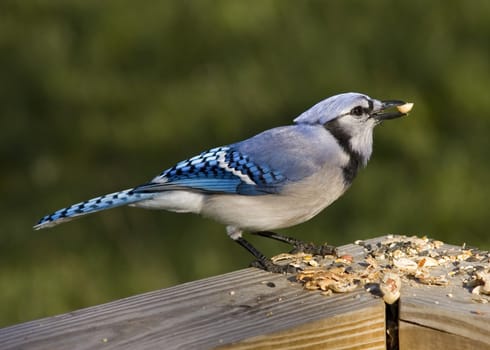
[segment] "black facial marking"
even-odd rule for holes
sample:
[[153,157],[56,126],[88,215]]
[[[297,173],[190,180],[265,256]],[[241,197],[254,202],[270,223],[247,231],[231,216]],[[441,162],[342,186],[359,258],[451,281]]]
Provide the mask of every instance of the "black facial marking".
[[358,116],[362,116],[364,113],[364,108],[361,107],[363,106],[357,106],[352,109],[350,113],[353,115]]
[[344,180],[347,184],[351,184],[358,172],[362,165],[362,158],[361,154],[353,150],[350,143],[350,137],[346,131],[342,128],[338,120],[333,120],[323,125],[336,139],[338,143],[342,148],[349,156],[349,162],[343,168],[343,172]]

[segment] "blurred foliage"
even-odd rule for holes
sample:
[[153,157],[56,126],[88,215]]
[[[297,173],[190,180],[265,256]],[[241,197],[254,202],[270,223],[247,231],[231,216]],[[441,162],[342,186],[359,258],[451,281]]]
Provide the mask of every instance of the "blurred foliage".
[[[39,217],[66,205],[98,195],[143,183],[174,163],[211,147],[244,139],[264,129],[288,123],[301,112],[323,98],[343,91],[359,91],[381,99],[404,99],[416,103],[410,117],[388,123],[376,130],[374,157],[344,197],[308,223],[280,232],[313,241],[340,244],[388,233],[427,235],[456,244],[466,243],[489,249],[488,223],[490,124],[490,3],[486,1],[316,1],[258,0],[186,1],[4,0],[0,1],[0,139],[2,211],[0,242],[0,326],[59,313],[248,266],[251,256],[227,238],[223,226],[196,216],[122,208],[98,214],[50,230],[33,232],[31,227]],[[250,240],[269,255],[287,249],[282,244],[254,237]]]

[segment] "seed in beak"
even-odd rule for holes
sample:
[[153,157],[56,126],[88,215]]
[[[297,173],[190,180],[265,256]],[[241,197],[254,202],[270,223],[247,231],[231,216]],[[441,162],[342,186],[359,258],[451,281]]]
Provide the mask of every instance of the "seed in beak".
[[405,114],[406,114],[412,110],[414,103],[406,103],[404,104],[396,107],[399,112]]

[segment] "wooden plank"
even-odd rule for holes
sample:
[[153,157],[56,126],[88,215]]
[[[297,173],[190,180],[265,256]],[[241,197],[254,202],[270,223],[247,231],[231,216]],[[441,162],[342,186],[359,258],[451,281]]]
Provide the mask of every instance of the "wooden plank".
[[[447,275],[447,285],[441,286],[424,285],[412,280],[403,282],[399,308],[399,334],[400,348],[425,349],[430,345],[430,349],[443,349],[454,348],[463,349],[490,348],[490,296],[472,294],[473,287],[466,286],[464,282],[470,279],[470,274],[474,271],[489,270],[488,252],[484,252],[479,255],[488,257],[480,261],[472,258],[457,261],[442,268],[434,268],[432,275]],[[458,246],[444,245],[439,249],[450,254],[460,254],[463,250]]]
[[[327,297],[317,292],[305,291],[300,284],[290,281],[291,276],[273,274],[250,268],[153,292],[147,293],[65,314],[0,329],[0,349],[154,349],[158,348],[173,349],[208,349],[235,343],[237,348],[274,347],[304,349],[334,342],[340,347],[384,349],[384,303],[360,288],[352,293],[335,295]],[[294,335],[288,341],[286,334]]]
[[488,343],[477,338],[470,338],[418,325],[402,321],[400,321],[399,348],[404,349],[423,350],[421,349],[442,350],[454,349],[463,350],[486,349],[490,348]]
[[[458,286],[450,280],[450,284],[446,286],[416,286],[404,285],[400,302],[400,325],[399,332],[400,344],[409,345],[411,349],[424,349],[428,345],[423,343],[423,336],[434,336],[440,346],[453,348],[456,343],[469,345],[476,344],[485,344],[485,348],[490,348],[490,304],[484,304],[473,301],[471,292],[460,285]],[[412,345],[414,341],[422,346],[417,348]]]
[[381,316],[384,312],[384,305],[377,303],[369,306],[362,305],[360,310],[348,313],[336,315],[305,324],[301,326],[274,333],[247,339],[238,343],[218,348],[220,349],[247,350],[259,349],[353,349],[357,348],[362,349],[385,349],[385,322]]
[[[285,349],[344,348],[385,349],[385,306],[382,300],[360,288],[348,293],[325,296],[318,291],[307,291],[295,280],[295,276],[274,274],[251,268],[128,298],[57,316],[0,329],[0,349],[178,349],[209,349],[213,348],[232,349]],[[472,275],[469,271],[488,271],[490,256],[484,254],[483,261],[474,255],[455,262],[430,268],[429,276],[421,278],[399,271],[402,282],[399,309],[394,314],[399,316],[399,345],[399,349],[452,348],[490,348],[490,305],[488,296],[474,296],[469,287],[464,288],[463,281]],[[403,237],[393,236],[372,239],[339,248],[339,255],[352,258],[349,275],[369,267],[392,272],[398,268],[393,265],[393,256],[401,253],[397,250],[412,247]],[[417,266],[425,266],[420,261],[440,250],[441,254],[460,254],[461,247],[444,246],[414,258]],[[430,286],[420,282],[437,281],[440,275],[447,276],[447,286]],[[371,293],[380,294],[375,281],[370,282]],[[396,340],[396,329],[389,329],[394,335]]]

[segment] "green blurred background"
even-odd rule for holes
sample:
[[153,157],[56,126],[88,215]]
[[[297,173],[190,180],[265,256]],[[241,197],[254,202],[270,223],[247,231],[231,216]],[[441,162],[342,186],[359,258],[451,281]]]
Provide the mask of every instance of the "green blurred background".
[[[426,235],[452,243],[490,248],[488,225],[490,118],[490,1],[317,1],[257,0],[189,1],[1,0],[0,7],[0,123],[1,162],[0,279],[0,326],[31,320],[246,267],[252,257],[227,237],[222,225],[194,216],[121,207],[48,230],[34,232],[31,227],[41,216],[78,201],[143,183],[174,163],[209,148],[246,138],[268,128],[291,123],[292,119],[319,100],[339,92],[360,91],[381,99],[401,99],[416,102],[410,117],[387,123],[376,130],[374,157],[344,197],[308,223],[280,232],[307,240],[341,245],[360,239],[391,233]],[[250,240],[269,255],[284,251],[289,247],[253,236]]]

